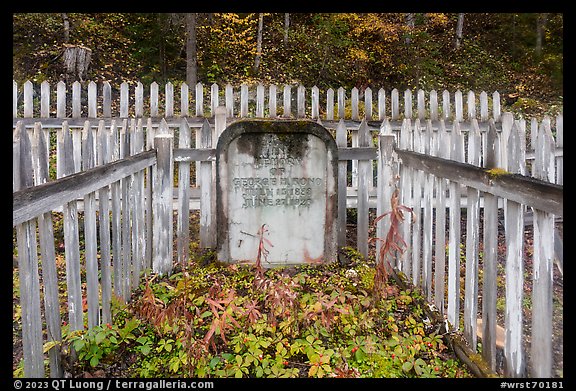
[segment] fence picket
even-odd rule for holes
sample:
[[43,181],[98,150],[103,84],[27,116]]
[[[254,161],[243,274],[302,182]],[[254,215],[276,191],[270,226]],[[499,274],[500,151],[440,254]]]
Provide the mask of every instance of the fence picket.
[[[121,179],[110,185],[112,202],[111,207],[112,213],[111,217],[112,229],[112,251],[114,283],[114,291],[117,297],[122,297],[122,240],[121,236],[122,228],[121,190]],[[111,122],[110,135],[111,139],[110,152],[111,161],[117,161],[120,157],[120,145],[118,135],[118,129],[114,120]],[[122,126],[126,127],[126,118],[122,122]]]
[[487,121],[489,117],[488,110],[488,102],[487,93],[483,90],[480,94],[480,120],[483,121]]
[[106,80],[103,84],[102,90],[103,100],[102,108],[104,117],[108,118],[112,117],[111,102],[112,101],[111,94],[112,94],[111,90],[111,86],[109,82],[107,81]]
[[301,85],[300,84],[297,88],[297,118],[304,118],[306,114],[305,97],[305,87]]
[[[86,284],[86,300],[88,316],[88,328],[92,328],[100,323],[99,304],[98,262],[97,255],[96,207],[95,192],[84,195],[84,224]],[[86,120],[83,130],[83,140],[82,144],[83,154],[83,170],[88,170],[94,167],[95,163],[93,151],[94,146],[90,122]]]
[[214,117],[216,113],[216,109],[219,105],[219,86],[215,83],[214,82],[211,86],[211,91],[210,110],[211,108],[210,115],[212,117]]
[[[189,257],[189,203],[190,195],[189,191],[190,183],[190,162],[179,162],[178,173],[178,193],[179,205],[176,236],[177,242],[177,259],[180,264],[184,266]],[[190,148],[190,143],[191,133],[187,121],[181,120],[178,144],[178,148]]]
[[378,92],[378,120],[383,121],[386,117],[386,93],[384,89],[380,88]]
[[[497,285],[496,281],[497,277],[498,222],[498,200],[497,196],[486,192],[484,196],[484,249],[483,266],[482,299],[482,357],[493,371],[496,367],[496,321]],[[497,156],[497,135],[494,121],[490,118],[489,125],[489,130],[487,136],[487,154],[485,162],[485,168],[492,168],[496,167]]]
[[[464,337],[472,347],[477,347],[477,324],[478,302],[478,282],[479,246],[480,238],[478,221],[480,221],[480,194],[478,190],[471,187],[467,187],[466,192],[467,200],[466,223],[465,285],[464,292]],[[477,120],[471,117],[470,122],[471,126],[468,136],[468,154],[467,163],[480,167],[481,149],[481,136]]]
[[493,109],[492,118],[497,122],[501,120],[500,115],[501,117],[501,115],[500,94],[496,90],[493,94]]
[[476,102],[475,95],[473,91],[469,91],[467,95],[467,117],[469,120],[473,118],[476,118]]
[[[358,201],[357,208],[357,247],[360,253],[367,257],[368,257],[368,248],[369,212],[369,206],[368,179],[370,172],[371,160],[359,160],[358,165],[358,170],[359,174],[358,179],[358,192],[357,197]],[[366,121],[363,119],[358,130],[358,143],[359,147],[372,147],[373,143]]]
[[364,95],[365,119],[368,121],[372,121],[373,117],[372,110],[373,109],[372,104],[372,91],[370,87],[367,87],[364,91]]
[[431,90],[430,93],[429,99],[430,115],[430,119],[434,121],[437,121],[439,117],[438,114],[438,98],[437,93],[435,90]]
[[[422,226],[422,187],[424,174],[421,170],[417,170],[412,173],[412,197],[414,217],[412,224],[412,233],[410,238],[412,251],[412,283],[416,286],[421,286],[422,262],[420,251],[422,247],[422,234],[421,230]],[[424,153],[424,146],[421,142],[421,136],[420,121],[417,117],[414,122],[412,133],[413,139],[413,150],[420,153]],[[410,122],[412,121],[408,118]]]
[[[68,306],[70,331],[83,330],[84,326],[82,317],[83,313],[81,285],[78,217],[77,204],[76,200],[63,205],[64,233],[66,271],[68,294]],[[72,139],[67,124],[64,128],[63,145],[62,153],[65,157],[62,161],[64,165],[63,170],[63,175],[67,176],[74,173],[74,163],[72,159],[73,147]]]
[[[412,168],[402,165],[400,172],[401,183],[400,188],[401,205],[414,205],[412,202]],[[410,119],[404,119],[402,123],[402,128],[400,134],[400,149],[411,149],[411,133],[412,131]],[[398,261],[400,264],[400,269],[409,280],[412,276],[411,265],[411,246],[409,246],[404,253],[402,253]],[[405,219],[403,223],[402,236],[404,238],[411,238],[411,220]]]
[[[505,218],[505,229],[507,253],[506,258],[506,291],[505,295],[506,301],[505,325],[506,333],[504,350],[506,377],[523,377],[525,368],[522,336],[523,320],[522,308],[523,296],[523,281],[524,277],[523,258],[524,250],[523,246],[524,220],[523,205],[506,199]],[[521,133],[519,127],[514,123],[508,144],[508,150],[510,154],[508,164],[508,170],[513,173],[520,173],[521,151]]]
[[[120,274],[121,272],[121,296],[126,303],[129,299],[130,295],[131,275],[131,267],[132,259],[130,235],[131,233],[131,202],[130,197],[131,185],[132,179],[127,177],[120,180],[121,202],[121,213],[122,217],[121,230],[121,240],[122,256]],[[128,121],[125,121],[119,133],[119,146],[120,160],[130,156],[130,151],[129,138],[130,130]],[[132,120],[129,125],[133,125]]]
[[165,116],[168,117],[173,117],[174,115],[174,87],[172,83],[171,82],[167,82],[165,86]]
[[137,83],[134,90],[134,117],[139,118],[143,117],[144,113],[144,90],[143,85],[141,82],[137,82]]
[[256,92],[256,117],[263,118],[264,116],[264,87],[261,82],[257,85]]
[[95,82],[92,81],[88,83],[88,89],[87,93],[88,99],[88,117],[95,118],[97,117],[97,87]]
[[339,87],[337,91],[337,102],[338,114],[338,118],[345,118],[345,99],[346,101],[345,91],[343,87]]
[[444,90],[442,96],[442,103],[443,113],[442,117],[445,121],[446,120],[450,119],[452,114],[451,114],[450,93],[446,90]]
[[357,88],[353,87],[351,91],[351,119],[354,120],[358,121],[359,119],[359,112],[358,108],[359,102],[359,92]]
[[153,231],[154,235],[153,246],[153,269],[160,274],[165,274],[170,273],[172,265],[172,245],[171,234],[173,227],[172,209],[173,169],[172,144],[173,140],[173,136],[167,132],[167,124],[163,118],[161,125],[163,129],[155,138],[154,144],[157,150],[157,164],[155,165],[153,183],[154,188],[153,193],[154,197],[153,202],[153,214],[155,218],[153,221]]
[[243,83],[240,87],[240,117],[248,117],[248,102],[249,98],[248,93],[248,85],[244,84]]
[[23,112],[24,114],[24,118],[32,118],[33,116],[33,93],[34,93],[33,89],[33,85],[31,81],[26,81],[23,86],[24,91],[23,89],[24,108]]
[[18,86],[16,82],[14,80],[13,83],[13,118],[17,118],[18,116]]
[[[36,230],[36,219],[32,219],[16,226],[17,238],[19,279],[20,283],[20,299],[22,326],[22,337],[24,361],[24,373],[26,377],[44,377],[44,367],[42,351],[42,324],[40,308],[40,287],[38,271],[38,264]],[[19,134],[20,180],[21,188],[33,187],[32,151],[30,138],[25,128],[21,126]]]
[[[153,188],[152,181],[153,179],[151,166],[145,169],[145,202],[146,236],[146,241],[144,257],[144,264],[143,266],[146,272],[152,268],[152,238],[153,234],[152,215],[152,208]],[[151,118],[148,118],[146,130],[146,140],[145,149],[150,151],[153,147],[154,141],[154,130]]]
[[75,81],[72,85],[72,118],[80,118],[82,113],[81,106],[81,91],[82,87],[80,83],[81,82]]
[[464,118],[463,113],[463,98],[461,90],[457,90],[454,94],[454,101],[455,117],[455,121],[459,122],[463,121]]
[[[552,373],[552,280],[552,272],[554,252],[554,215],[532,208],[534,215],[534,251],[533,255],[532,326],[531,360],[533,377],[550,377]],[[553,141],[548,124],[543,119],[538,132],[535,165],[535,174],[537,178],[553,182],[554,172],[550,172],[550,163],[555,159],[552,148]]]
[[[460,225],[461,211],[460,207],[461,199],[460,183],[449,181],[449,222],[450,226],[449,230],[448,273],[448,290],[447,313],[448,322],[456,329],[459,327],[459,320],[460,282],[460,248],[461,234]],[[461,162],[465,159],[462,153],[463,143],[463,136],[461,132],[459,122],[456,121],[451,132],[451,145],[450,160]]]
[[[44,295],[44,303],[47,332],[47,341],[61,341],[62,337],[59,296],[58,287],[58,280],[54,242],[52,214],[49,212],[38,216],[38,232],[40,244],[40,250],[42,270],[42,276]],[[41,123],[36,123],[34,130],[34,140],[33,144],[37,144],[38,158],[37,162],[38,168],[35,175],[35,185],[39,185],[48,181],[48,166],[46,157],[42,155],[45,153],[45,138]],[[55,378],[62,377],[63,373],[60,352],[60,348],[58,345],[49,351],[49,360],[50,376]]]
[[[40,85],[41,89],[40,100],[40,118],[48,118],[50,115],[50,86],[49,82],[45,80]],[[91,82],[91,86],[93,83],[95,89],[95,83]]]
[[[338,201],[338,241],[339,247],[346,247],[346,221],[347,217],[346,210],[346,197],[339,196]],[[338,194],[346,194],[347,190],[347,168],[348,164],[346,160],[339,160],[338,165]],[[347,147],[347,129],[343,119],[340,120],[336,129],[336,143],[339,148]]]
[[[99,215],[100,259],[102,299],[102,323],[112,323],[111,305],[112,291],[112,279],[110,244],[110,208],[109,203],[110,191],[108,185],[99,190],[98,197]],[[110,154],[110,134],[106,129],[103,120],[100,120],[98,130],[98,142],[97,165],[103,165],[111,161]]]
[[330,87],[327,91],[326,115],[326,119],[331,121],[334,120],[334,90]]
[[283,112],[282,117],[285,118],[291,118],[291,87],[288,85],[284,85],[283,94]]
[[[436,177],[436,200],[435,233],[435,250],[434,248],[435,263],[434,274],[435,272],[434,285],[434,302],[439,312],[444,315],[445,313],[445,292],[446,258],[446,236],[445,232],[446,226],[446,194],[447,182],[444,178]],[[437,156],[443,158],[449,158],[449,136],[446,130],[444,119],[440,119],[440,125],[437,138]]]
[[225,101],[227,113],[227,117],[233,117],[234,115],[234,94],[232,85],[228,84],[227,84],[225,88]]
[[277,117],[277,86],[273,84],[269,86],[269,118],[273,118]]
[[[556,116],[556,148],[563,150],[563,116],[564,115],[560,114]],[[555,179],[556,177],[556,184],[563,185],[563,155],[556,155],[556,174]],[[525,164],[525,160],[521,159],[521,163]]]
[[190,115],[189,108],[189,89],[188,85],[184,82],[181,84],[180,91],[180,115],[183,117],[187,117]]
[[[422,259],[422,282],[422,289],[428,301],[430,302],[432,298],[432,273],[433,225],[433,198],[434,175],[424,173],[424,192],[423,201],[424,213],[423,211],[422,248],[423,252]],[[433,131],[431,121],[429,118],[426,122],[426,134],[428,139],[425,143],[426,148],[430,148],[430,138]],[[425,152],[430,155],[430,150]]]
[[[144,193],[144,171],[138,171],[132,175],[132,184],[131,195],[133,208],[132,235],[132,250],[134,255],[132,259],[132,287],[138,287],[142,271],[144,267],[144,258],[146,242],[145,241],[145,206],[143,197]],[[133,119],[136,123],[135,130],[131,135],[131,154],[134,155],[144,151],[144,136],[142,124],[142,118]]]
[[420,88],[417,92],[417,106],[418,118],[423,121],[426,117],[425,98],[425,94],[423,90],[421,89]]
[[412,94],[411,90],[405,90],[404,95],[404,99],[405,107],[404,114],[405,118],[407,118],[411,119],[413,116]]

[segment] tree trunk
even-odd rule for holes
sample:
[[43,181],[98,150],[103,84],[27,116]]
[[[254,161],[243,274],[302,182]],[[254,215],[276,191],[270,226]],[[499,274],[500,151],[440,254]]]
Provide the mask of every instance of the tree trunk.
[[455,48],[456,50],[460,48],[463,35],[464,13],[459,13],[458,15],[458,19],[456,29],[456,33]]
[[64,43],[69,43],[70,35],[70,27],[68,15],[67,13],[62,13],[63,22],[64,30]]
[[545,29],[546,21],[547,23],[548,14],[546,13],[541,13],[543,14],[538,14],[537,19],[536,42],[535,54],[538,59],[540,58],[542,53],[543,39]]
[[159,59],[161,75],[162,79],[165,79],[167,74],[166,60],[165,49],[165,22],[163,18],[163,14],[158,12],[157,17],[160,34],[158,38],[159,49]]
[[285,16],[284,21],[284,46],[287,46],[288,44],[288,36],[290,21],[290,15],[289,13],[285,13],[284,16]]
[[196,13],[186,13],[186,27],[187,31],[186,40],[186,82],[190,88],[194,88],[197,83],[197,38],[196,33],[197,17]]
[[263,13],[259,13],[258,33],[257,34],[257,50],[255,58],[254,69],[255,76],[258,72],[259,67],[261,59],[262,47],[263,22]]
[[413,13],[407,13],[405,17],[407,29],[408,29],[408,33],[406,35],[405,41],[406,45],[410,45],[412,33],[415,25],[415,14]]

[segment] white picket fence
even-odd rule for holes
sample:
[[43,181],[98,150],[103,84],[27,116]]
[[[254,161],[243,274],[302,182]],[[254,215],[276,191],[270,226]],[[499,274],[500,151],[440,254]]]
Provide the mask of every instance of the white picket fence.
[[395,88],[389,91],[383,88],[373,91],[370,87],[360,90],[355,87],[348,91],[342,87],[322,91],[316,86],[309,88],[299,85],[251,85],[243,84],[235,87],[229,84],[222,87],[217,84],[207,85],[199,83],[192,87],[184,83],[179,84],[180,93],[175,92],[176,85],[167,82],[162,90],[156,81],[145,87],[140,81],[131,85],[124,81],[116,90],[107,82],[97,83],[93,81],[86,83],[74,82],[71,87],[60,81],[55,88],[45,81],[38,87],[28,80],[20,86],[13,80],[13,118],[92,118],[165,117],[214,117],[217,106],[225,106],[227,118],[257,117],[262,118],[307,118],[331,121],[341,119],[381,121],[387,118],[394,120],[406,118],[457,120],[461,121],[471,118],[500,120],[501,110],[500,95],[498,91],[489,94],[484,91],[477,95],[472,90],[465,93],[459,90],[452,93],[446,90],[442,91],[406,90],[402,92]]

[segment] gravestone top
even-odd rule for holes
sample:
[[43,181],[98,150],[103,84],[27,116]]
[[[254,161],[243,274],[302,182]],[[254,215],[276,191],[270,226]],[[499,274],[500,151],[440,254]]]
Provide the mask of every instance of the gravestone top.
[[312,263],[322,263],[336,260],[337,250],[337,174],[338,152],[334,139],[328,130],[315,122],[304,120],[278,120],[259,119],[237,121],[224,130],[218,141],[216,157],[217,247],[219,261],[254,263],[260,253],[262,266],[267,267]]

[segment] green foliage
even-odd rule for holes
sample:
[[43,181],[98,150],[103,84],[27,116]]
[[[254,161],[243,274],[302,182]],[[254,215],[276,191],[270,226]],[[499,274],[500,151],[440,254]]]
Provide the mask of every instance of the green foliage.
[[[322,89],[343,87],[349,90],[355,86],[362,90],[369,85],[374,90],[380,87],[404,89],[408,88],[499,91],[503,93],[520,92],[522,97],[545,102],[562,96],[563,66],[563,13],[547,13],[542,36],[542,50],[540,56],[535,53],[537,13],[465,13],[464,35],[460,48],[455,50],[454,37],[458,15],[454,13],[416,13],[414,28],[407,27],[405,13],[292,13],[285,43],[284,13],[264,13],[264,21],[261,63],[257,74],[253,71],[259,15],[255,13],[197,13],[197,51],[198,81],[209,84],[272,82],[278,84],[301,84],[310,87],[315,85]],[[186,80],[186,28],[184,14],[157,13],[69,13],[70,27],[70,44],[80,44],[93,49],[88,79],[145,83]],[[13,15],[13,78],[20,83],[26,80],[56,82],[63,72],[62,57],[64,38],[62,13],[21,13]]]
[[268,269],[259,274],[253,266],[210,264],[202,267],[194,263],[169,277],[154,276],[142,284],[133,301],[125,306],[113,306],[115,323],[72,333],[64,326],[64,340],[60,343],[46,343],[45,351],[60,345],[65,355],[76,350],[78,360],[69,371],[73,373],[109,367],[113,362],[125,362],[129,366],[121,376],[152,377],[392,377],[466,377],[471,376],[458,361],[453,361],[442,337],[434,332],[438,325],[431,325],[418,304],[422,298],[418,291],[397,289],[395,294],[379,300],[374,299],[374,270],[354,249],[348,248],[345,253],[354,261],[344,267],[334,264]]
[[140,321],[136,318],[132,318],[120,326],[116,324],[111,324],[99,325],[87,330],[69,331],[68,325],[65,327],[64,334],[62,341],[51,341],[44,344],[44,353],[57,346],[63,345],[65,348],[61,350],[65,353],[70,354],[72,349],[77,355],[78,361],[76,365],[81,368],[92,367],[97,367],[103,360],[110,359],[118,350],[131,344],[137,339],[134,332],[140,325]]

